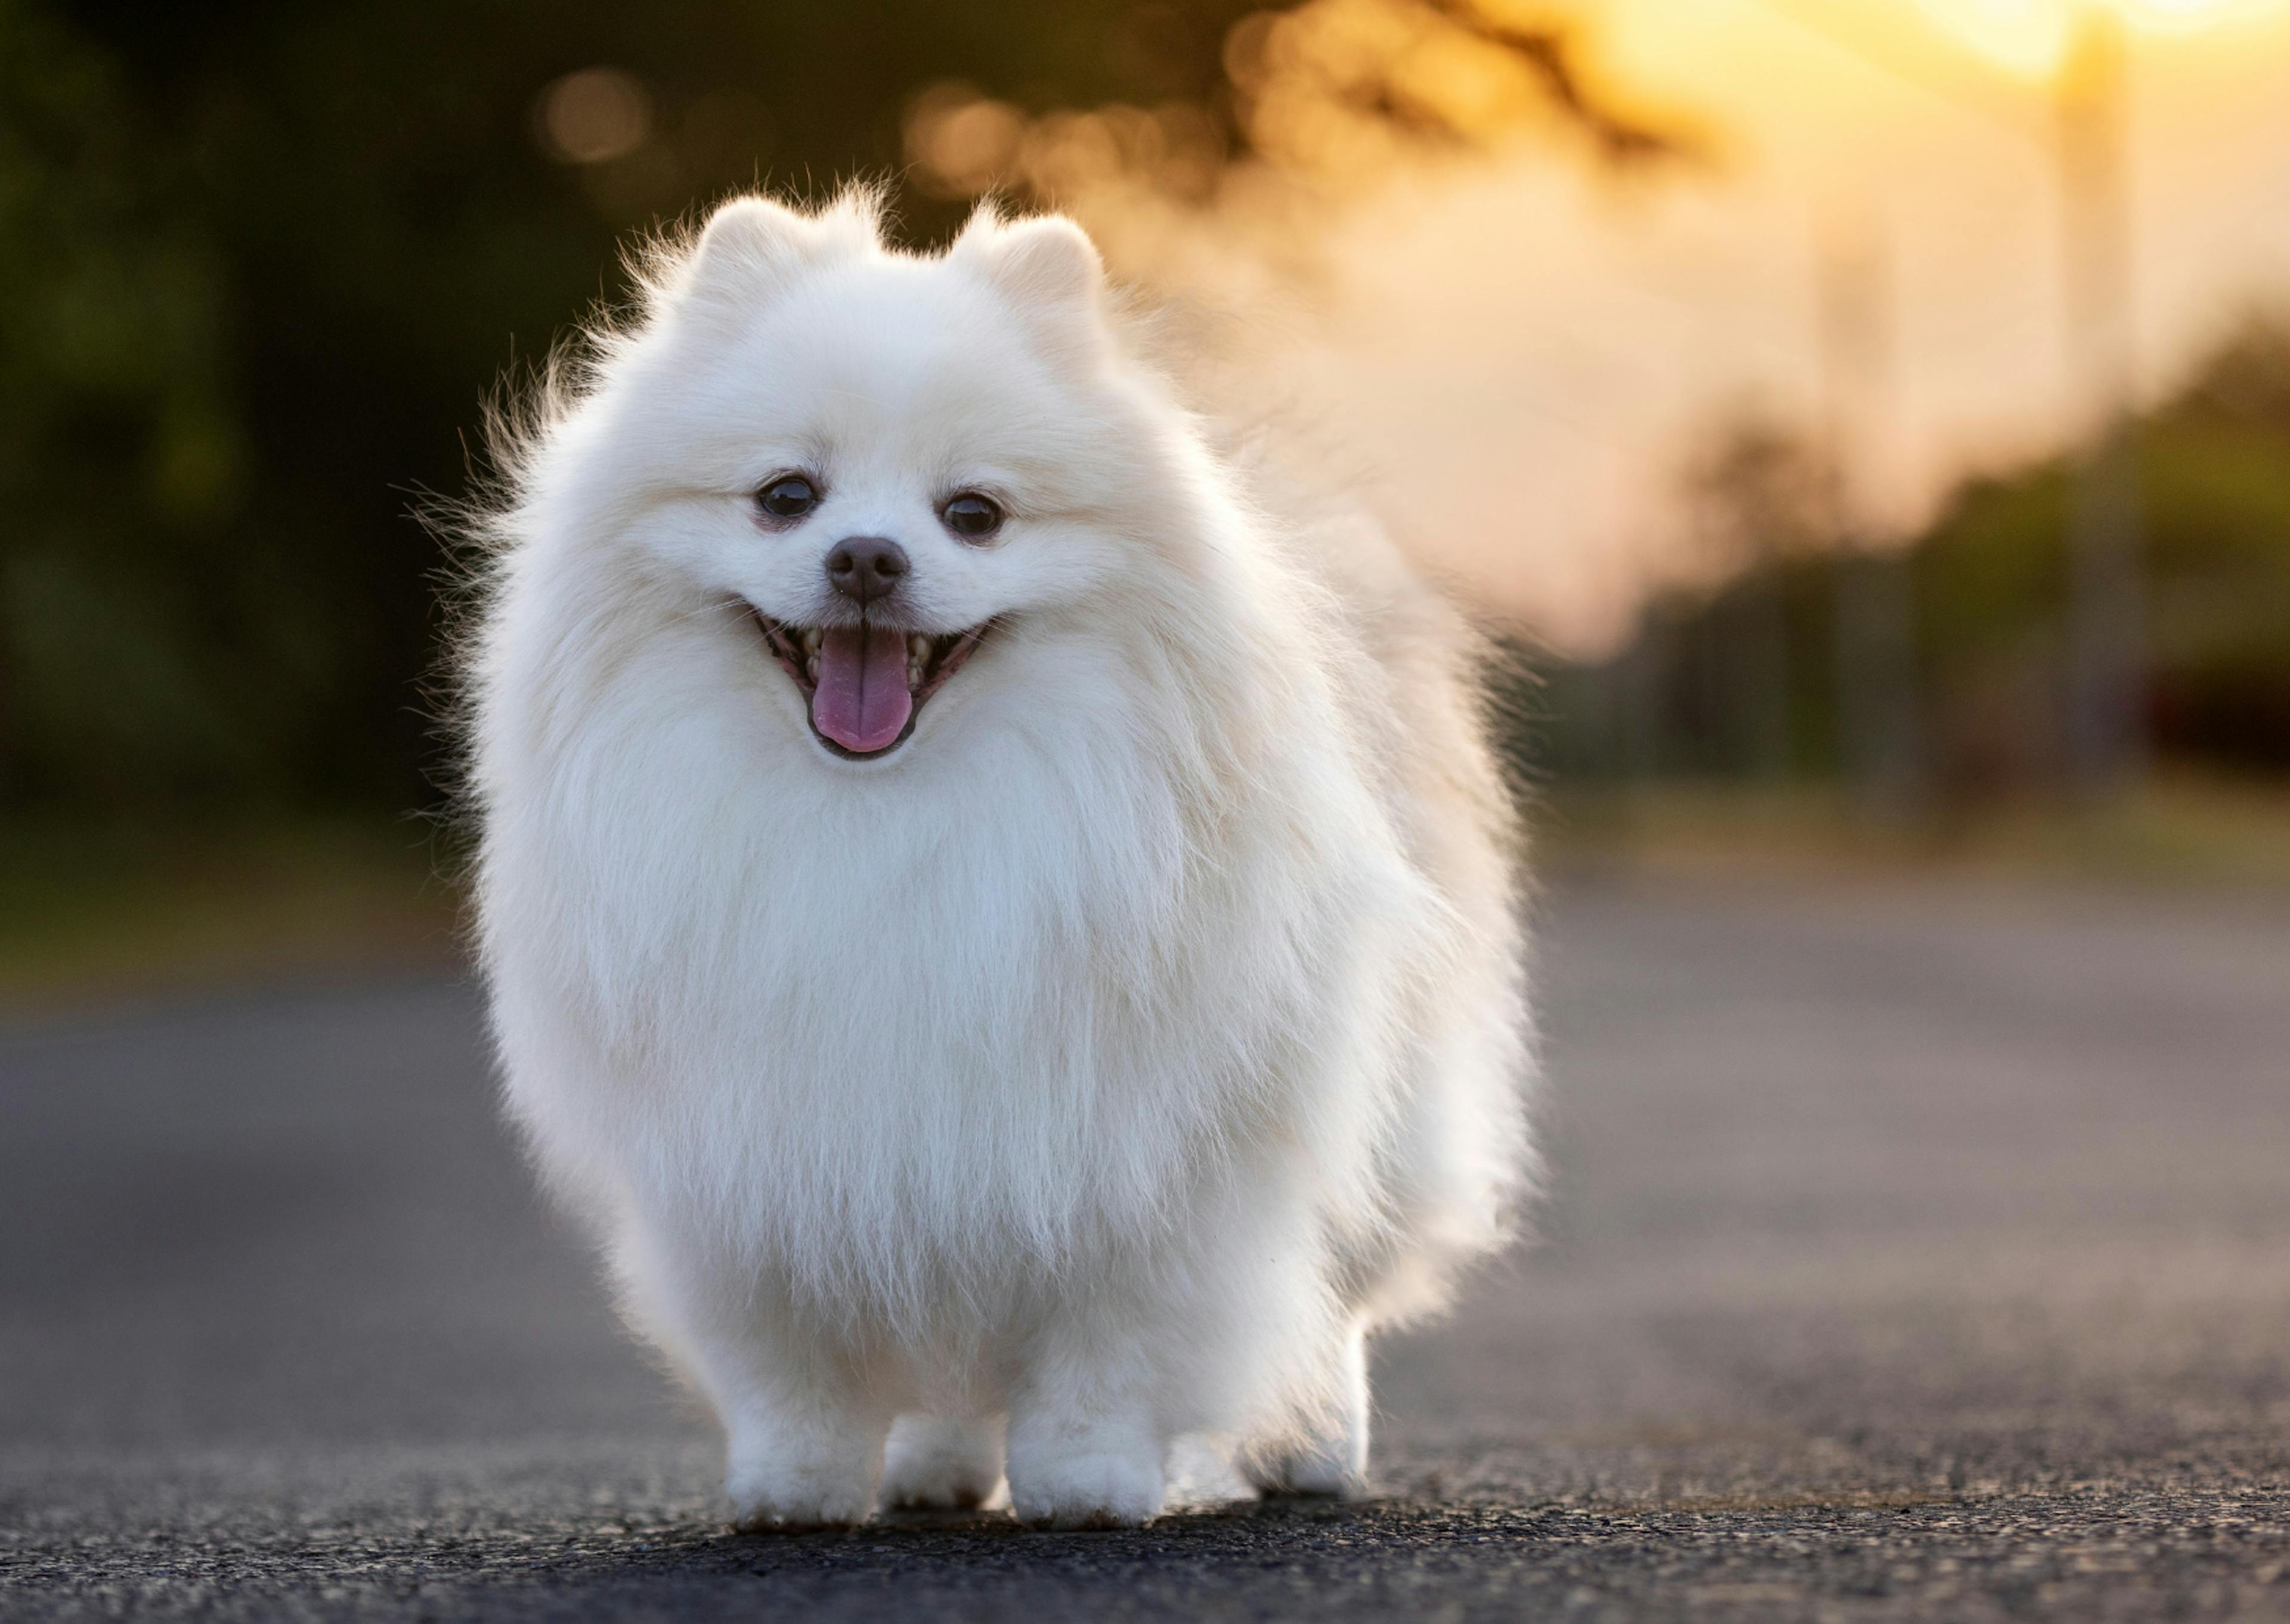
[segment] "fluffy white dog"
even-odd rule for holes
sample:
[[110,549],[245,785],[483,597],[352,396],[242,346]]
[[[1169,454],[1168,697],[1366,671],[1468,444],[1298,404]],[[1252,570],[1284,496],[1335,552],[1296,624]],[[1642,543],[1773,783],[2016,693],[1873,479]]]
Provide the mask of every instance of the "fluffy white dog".
[[1461,1263],[1498,1245],[1530,1159],[1520,1096],[1530,1059],[1509,820],[1480,718],[1472,635],[1356,513],[1276,513],[1265,477],[1217,450],[1115,318],[1093,245],[1069,220],[980,216],[941,256],[886,249],[869,199],[854,194],[814,216],[743,197],[653,262],[637,317],[596,338],[511,432],[484,613],[468,651],[473,788],[483,816],[480,929],[510,1108],[551,1184],[597,1227],[628,1313],[721,1417],[735,1518],[757,1529],[855,1523],[877,1505],[977,1505],[1006,1490],[1017,1516],[1052,1526],[1136,1524],[1159,1511],[1173,1436],[1218,1434],[1267,1490],[1345,1493],[1363,1483],[1370,1411],[1363,1338],[1439,1301]]

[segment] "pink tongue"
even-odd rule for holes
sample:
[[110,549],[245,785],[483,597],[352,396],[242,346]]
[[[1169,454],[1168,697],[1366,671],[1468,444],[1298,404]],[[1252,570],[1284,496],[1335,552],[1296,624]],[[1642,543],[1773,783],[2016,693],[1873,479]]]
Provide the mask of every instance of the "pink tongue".
[[896,740],[911,714],[912,701],[907,684],[908,649],[906,633],[891,628],[837,627],[826,631],[821,649],[812,716],[818,732],[849,751],[864,754],[880,750]]

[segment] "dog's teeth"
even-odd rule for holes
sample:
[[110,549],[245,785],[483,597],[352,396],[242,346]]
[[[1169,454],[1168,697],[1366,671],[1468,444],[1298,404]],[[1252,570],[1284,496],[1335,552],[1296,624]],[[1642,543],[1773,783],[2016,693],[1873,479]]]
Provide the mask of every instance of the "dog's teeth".
[[805,628],[801,634],[801,645],[806,657],[814,661],[822,641],[822,631],[817,628]]
[[908,679],[910,690],[918,688],[924,680],[925,662],[919,658],[910,659],[908,667]]
[[933,639],[925,634],[917,633],[910,635],[909,641],[910,657],[916,660],[926,660],[929,656]]
[[808,654],[805,663],[806,678],[815,684],[818,679],[820,668],[820,657],[815,648]]

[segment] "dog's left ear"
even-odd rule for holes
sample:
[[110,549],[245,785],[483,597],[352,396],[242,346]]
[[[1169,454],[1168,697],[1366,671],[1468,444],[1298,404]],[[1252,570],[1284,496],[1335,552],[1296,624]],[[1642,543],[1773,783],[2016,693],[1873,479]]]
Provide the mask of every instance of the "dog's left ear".
[[1081,226],[1063,216],[1042,216],[1006,224],[982,209],[959,236],[949,257],[971,267],[1017,308],[1052,353],[1079,365],[1104,349],[1105,329],[1101,308],[1105,276],[1099,253]]

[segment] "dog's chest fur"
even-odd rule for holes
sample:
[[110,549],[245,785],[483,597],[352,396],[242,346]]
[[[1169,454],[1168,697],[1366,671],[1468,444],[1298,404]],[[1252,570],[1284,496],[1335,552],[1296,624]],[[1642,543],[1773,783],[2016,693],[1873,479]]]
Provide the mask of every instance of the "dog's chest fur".
[[[817,773],[765,774],[736,746],[737,719],[704,712],[628,718],[561,762],[552,796],[530,825],[496,824],[492,862],[522,871],[501,896],[548,899],[543,915],[514,927],[556,944],[557,998],[587,1008],[603,1058],[585,1130],[620,1140],[589,1148],[649,1185],[641,1204],[684,1212],[693,1234],[840,1299],[943,1299],[947,1282],[1066,1264],[1131,1244],[1199,1210],[1205,1187],[1285,1148],[1283,1094],[1299,1085],[1294,1056],[1330,1052],[1330,1033],[1368,1012],[1337,1006],[1364,867],[1294,847],[1294,829],[1263,813],[1215,819],[1190,788],[1112,732],[1043,749],[1020,733],[864,797]],[[542,1136],[564,1130],[546,1101],[523,1112]]]

